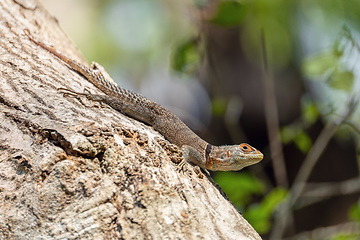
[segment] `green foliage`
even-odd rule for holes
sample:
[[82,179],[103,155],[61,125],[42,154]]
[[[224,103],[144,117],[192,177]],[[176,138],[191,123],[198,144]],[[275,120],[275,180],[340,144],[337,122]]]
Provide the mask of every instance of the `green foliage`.
[[349,215],[350,219],[354,221],[360,222],[360,202],[359,202],[355,204],[350,208]]
[[275,188],[265,197],[261,203],[251,206],[243,215],[259,234],[263,234],[268,232],[271,227],[271,223],[270,218],[272,214],[276,209],[279,203],[286,197],[287,193],[286,189]]
[[354,75],[352,71],[346,70],[341,70],[343,67],[341,61],[341,55],[339,55],[339,52],[333,51],[332,52],[322,53],[311,57],[304,62],[303,68],[303,72],[309,77],[313,77],[326,75],[327,77],[321,78],[327,80],[327,84],[334,89],[343,90],[349,93],[352,88],[354,81]]
[[216,98],[211,101],[212,106],[212,112],[213,116],[224,116],[225,113],[227,108],[227,101],[223,98]]
[[281,138],[283,143],[287,144],[291,142],[302,130],[299,125],[289,125],[291,126],[286,126],[281,128],[280,131]]
[[197,70],[200,59],[200,55],[197,46],[197,41],[194,39],[189,39],[191,40],[187,41],[180,45],[175,49],[173,49],[173,53],[172,62],[171,64],[173,69],[181,73],[190,74],[192,74]]
[[302,68],[305,75],[310,76],[320,76],[337,67],[338,62],[340,56],[339,56],[332,51],[333,52],[328,52],[317,54],[312,56],[306,60],[305,61]]
[[359,240],[359,236],[358,233],[338,233],[336,234],[329,239],[331,240]]
[[343,61],[344,56],[344,47],[341,43],[343,39],[359,50],[359,47],[352,37],[348,29],[344,27],[342,32],[338,41],[336,41],[332,50],[330,51],[314,55],[305,60],[302,67],[303,73],[311,80],[315,80],[319,79],[325,81],[329,87],[333,89],[342,90],[348,92],[352,90],[354,83],[354,73],[351,71],[346,69],[345,65]]
[[308,134],[304,130],[316,122],[320,115],[313,101],[311,101],[307,96],[303,97],[301,102],[302,112],[301,117],[302,115],[302,121],[296,122],[290,125],[282,127],[280,131],[281,138],[283,143],[287,144],[293,142],[298,149],[305,154],[311,149],[312,145],[312,141]]
[[350,92],[352,88],[354,81],[354,74],[350,71],[342,71],[336,70],[332,75],[332,77],[329,82],[329,86],[330,86],[335,89],[343,90],[347,92]]
[[312,141],[308,134],[303,130],[301,125],[299,124],[293,124],[293,125],[282,127],[280,131],[282,141],[285,143],[289,143],[292,141],[295,145],[301,152],[306,153],[310,150],[312,145]]
[[[237,173],[231,172],[220,172],[215,175],[214,179],[223,189],[228,195],[230,199],[237,208],[245,208],[245,206],[250,203],[254,194],[263,194],[265,190],[264,184],[258,180],[252,175],[246,172]],[[270,219],[278,204],[285,198],[287,191],[283,189],[277,188],[271,191],[259,204],[253,205],[249,208],[243,211],[243,215],[256,230],[261,234],[266,233],[270,230],[271,224]]]
[[251,201],[251,196],[254,194],[262,194],[265,188],[264,184],[255,178],[252,174],[245,172],[238,173],[232,172],[219,172],[215,175],[214,179],[222,188],[227,194],[230,199],[236,207],[243,206],[247,204]]
[[220,3],[217,14],[215,16],[211,21],[213,23],[226,27],[232,27],[237,26],[241,24],[245,17],[247,12],[246,5],[238,2],[239,1],[225,1],[221,3]]
[[249,208],[245,209],[245,206],[250,203],[254,194],[259,195],[264,193],[265,189],[265,185],[254,177],[252,174],[245,172],[238,173],[230,172],[220,172],[215,175],[214,179],[228,195],[229,198],[238,209],[244,209],[246,210],[242,210],[244,216],[259,234],[267,233],[270,229],[271,225],[270,217],[280,202],[285,198],[287,191],[280,188],[275,188],[263,199],[261,203],[253,205]]
[[303,131],[301,132],[295,136],[294,141],[294,142],[297,147],[301,152],[306,153],[311,149],[312,145],[312,141],[308,135],[308,134]]
[[302,118],[306,125],[307,124],[312,124],[316,122],[316,121],[319,117],[319,113],[313,101],[311,101],[308,97],[304,97],[301,102],[302,112]]

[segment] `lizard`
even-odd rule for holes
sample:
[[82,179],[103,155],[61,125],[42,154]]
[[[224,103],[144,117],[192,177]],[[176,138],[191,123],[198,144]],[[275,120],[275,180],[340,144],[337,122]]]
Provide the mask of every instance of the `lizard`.
[[184,159],[204,169],[215,171],[236,171],[259,162],[263,159],[263,155],[260,151],[246,143],[242,143],[238,145],[233,145],[215,146],[208,143],[196,134],[183,122],[173,113],[159,104],[139,94],[120,87],[113,81],[103,67],[93,61],[90,67],[85,66],[60,53],[51,46],[37,40],[31,35],[29,30],[25,28],[24,32],[31,41],[54,55],[69,66],[73,70],[81,74],[91,83],[101,90],[105,94],[79,93],[71,90],[67,90],[76,95],[82,95],[91,101],[103,102],[114,109],[123,113],[135,119],[143,122],[151,126],[161,134],[169,141],[179,147],[182,151]]

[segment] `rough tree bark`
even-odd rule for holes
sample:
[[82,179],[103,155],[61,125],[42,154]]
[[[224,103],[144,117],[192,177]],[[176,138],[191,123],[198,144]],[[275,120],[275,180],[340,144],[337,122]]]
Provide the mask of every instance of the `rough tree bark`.
[[30,41],[22,31],[26,28],[42,41],[50,43],[61,52],[85,64],[87,63],[62,31],[57,22],[37,1],[1,0],[0,5],[0,152],[0,239],[110,239],[114,238],[137,239],[261,239],[258,235],[221,192],[220,188],[202,171],[198,167],[187,164],[184,172],[179,172],[176,167],[181,158],[181,153],[178,148],[167,141],[153,129],[106,106],[90,107],[84,106],[79,99],[65,97],[56,90],[60,87],[70,88],[80,91],[86,87],[95,94],[100,92],[76,72],[72,71],[62,62]]

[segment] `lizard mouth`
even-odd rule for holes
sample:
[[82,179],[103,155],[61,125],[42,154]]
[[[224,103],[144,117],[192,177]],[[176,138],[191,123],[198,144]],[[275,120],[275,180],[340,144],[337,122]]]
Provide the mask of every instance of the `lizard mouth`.
[[255,160],[261,161],[262,160],[264,156],[261,152],[257,151],[257,155],[256,153],[255,156],[252,158]]

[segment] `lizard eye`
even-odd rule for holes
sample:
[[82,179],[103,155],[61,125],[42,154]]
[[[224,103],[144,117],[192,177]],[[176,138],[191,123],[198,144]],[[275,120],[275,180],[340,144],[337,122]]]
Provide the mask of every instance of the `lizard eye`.
[[231,156],[231,152],[232,151],[228,150],[226,152],[227,157],[230,158]]
[[249,152],[253,150],[248,144],[242,143],[244,144],[240,144],[239,147],[245,152]]

